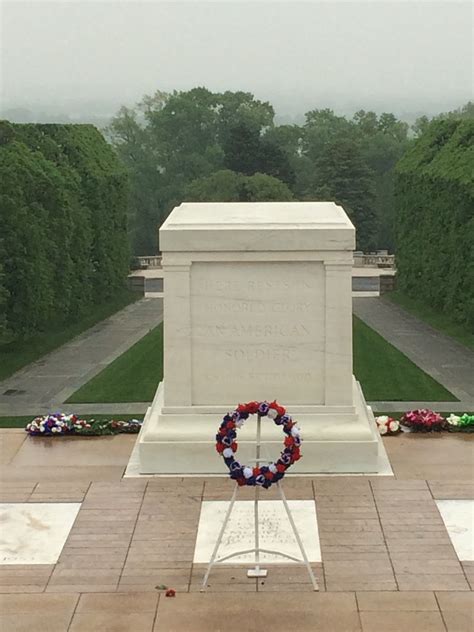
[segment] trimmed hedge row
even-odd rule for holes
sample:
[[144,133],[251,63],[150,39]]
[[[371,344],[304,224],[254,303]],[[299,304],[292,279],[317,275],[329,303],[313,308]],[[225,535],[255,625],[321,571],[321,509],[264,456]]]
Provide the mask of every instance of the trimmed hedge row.
[[126,225],[128,182],[126,173],[113,151],[96,128],[90,125],[69,125],[11,124],[3,120],[0,125],[0,263],[4,316],[4,324],[10,338],[25,337],[63,322],[81,318],[93,304],[105,301],[123,286],[128,269],[129,255]]
[[452,316],[453,320],[474,329],[474,119],[447,119],[433,121],[397,165],[395,190],[396,198],[397,263],[399,288],[409,296],[419,299]]

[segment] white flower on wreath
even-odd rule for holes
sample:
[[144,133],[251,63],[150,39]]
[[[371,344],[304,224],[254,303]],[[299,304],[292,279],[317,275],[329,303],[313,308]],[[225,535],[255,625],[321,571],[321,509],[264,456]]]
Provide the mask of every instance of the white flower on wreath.
[[274,409],[270,408],[267,414],[267,415],[269,418],[274,420],[278,416],[278,412]]
[[386,425],[384,424],[380,425],[379,426],[379,432],[382,436],[383,435],[387,434],[388,430]]
[[448,421],[449,425],[456,426],[458,426],[460,421],[460,417],[452,413],[447,418],[447,423]]
[[388,425],[388,430],[391,432],[397,432],[400,428],[399,422],[395,420],[391,420]]
[[389,417],[385,415],[380,416],[376,417],[376,422],[378,426],[384,426],[389,421]]

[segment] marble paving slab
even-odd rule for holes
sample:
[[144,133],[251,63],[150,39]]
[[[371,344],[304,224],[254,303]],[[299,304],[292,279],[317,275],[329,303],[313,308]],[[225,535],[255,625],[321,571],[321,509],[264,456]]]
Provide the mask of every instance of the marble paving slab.
[[80,503],[0,503],[0,565],[17,564],[52,564],[56,563],[80,508]]
[[474,561],[474,500],[437,500],[436,502],[457,555],[460,561]]
[[[282,502],[277,500],[259,502],[259,517],[260,547],[282,552],[300,558],[301,554]],[[236,501],[218,553],[218,559],[236,551],[254,548],[254,501]],[[202,505],[195,550],[194,563],[208,563],[222,526],[229,503],[228,501],[204,501]],[[288,502],[292,515],[310,562],[321,562],[321,558],[315,501],[309,500],[290,500]],[[268,564],[292,562],[282,557],[262,553],[260,560]],[[252,563],[256,560],[252,553],[232,558],[227,564]]]

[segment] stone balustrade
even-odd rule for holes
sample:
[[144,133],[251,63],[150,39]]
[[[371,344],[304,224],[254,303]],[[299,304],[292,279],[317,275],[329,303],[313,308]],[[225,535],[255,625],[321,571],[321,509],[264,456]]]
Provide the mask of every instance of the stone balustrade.
[[152,256],[140,256],[136,257],[142,269],[145,268],[149,269],[152,268],[161,268],[161,259],[162,259],[161,255],[154,255]]
[[367,254],[360,252],[356,251],[354,254],[354,267],[360,267],[369,266],[374,267],[395,268],[395,255],[391,255],[387,253],[371,253]]

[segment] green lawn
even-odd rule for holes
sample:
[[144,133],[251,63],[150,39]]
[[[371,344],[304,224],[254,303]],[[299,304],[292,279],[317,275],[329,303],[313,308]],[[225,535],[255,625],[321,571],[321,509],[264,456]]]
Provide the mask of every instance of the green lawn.
[[92,308],[84,318],[72,324],[38,334],[26,340],[16,341],[0,346],[0,380],[5,379],[23,367],[59,347],[101,321],[107,318],[134,301],[141,297],[137,293],[127,290],[123,290],[114,298]]
[[73,394],[66,402],[71,403],[98,403],[143,402],[152,401],[157,386],[163,377],[163,327],[161,323],[97,375]]
[[[6,416],[0,417],[0,428],[24,428],[26,424],[33,420],[34,415],[27,416]],[[144,414],[128,414],[124,415],[120,414],[99,414],[95,415],[79,415],[81,419],[84,419],[88,421],[92,419],[97,420],[107,420],[112,419],[126,421],[133,419],[138,419],[140,420],[144,418]],[[71,410],[66,412],[75,413],[72,406]]]
[[371,401],[383,400],[390,401],[459,401],[455,396],[419,368],[403,354],[358,318],[354,317],[354,372],[357,378],[361,383],[366,400]]
[[[370,401],[384,400],[391,401],[458,401],[453,395],[374,331],[358,319],[354,317],[354,371],[363,388],[366,399]],[[69,398],[68,403],[84,403],[147,402],[153,398],[157,385],[163,376],[163,330],[161,324],[143,338]]]
[[453,322],[447,314],[434,309],[422,302],[408,297],[399,291],[394,291],[383,295],[387,298],[405,309],[413,315],[424,321],[435,329],[454,338],[469,348],[474,349],[474,332],[463,326],[458,323]]

